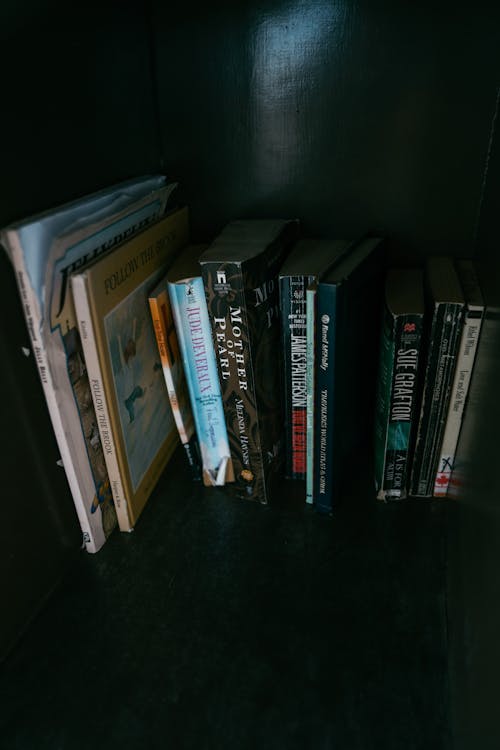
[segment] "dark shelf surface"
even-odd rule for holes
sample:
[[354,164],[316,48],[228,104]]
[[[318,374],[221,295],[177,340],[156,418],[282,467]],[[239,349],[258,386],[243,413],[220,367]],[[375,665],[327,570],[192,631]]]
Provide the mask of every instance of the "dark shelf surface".
[[206,490],[189,482],[180,451],[176,454],[132,535],[115,532],[98,555],[81,554],[70,575],[0,669],[2,749],[119,748],[239,748],[386,750],[449,748],[446,642],[444,504],[422,501],[386,505],[375,502],[369,481],[354,470],[351,490],[333,518],[325,518],[299,503],[285,482],[280,501],[268,507],[242,503],[221,490]]

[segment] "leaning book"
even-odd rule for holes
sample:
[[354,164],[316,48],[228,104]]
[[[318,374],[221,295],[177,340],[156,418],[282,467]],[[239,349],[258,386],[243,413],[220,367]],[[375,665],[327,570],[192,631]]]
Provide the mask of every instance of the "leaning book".
[[385,285],[385,301],[380,345],[375,418],[375,482],[377,498],[381,500],[402,499],[406,497],[409,473],[412,440],[416,419],[418,403],[418,384],[419,366],[422,359],[422,337],[425,307],[423,277],[423,270],[408,268],[391,268],[387,273]]
[[201,256],[200,260],[221,386],[234,470],[237,496],[267,504],[276,478],[281,473],[283,454],[283,408],[281,394],[281,374],[282,362],[278,284],[279,270],[298,237],[298,220],[242,220],[229,223]]
[[202,464],[202,474],[204,486],[221,486],[233,481],[234,477],[221,392],[202,277],[198,259],[205,246],[191,244],[177,259],[167,273],[166,277],[189,393],[196,429]]
[[161,365],[149,308],[148,295],[175,256],[188,242],[188,211],[184,208],[175,211],[93,263],[82,272],[73,274],[71,281],[78,321],[97,419],[120,530],[127,531],[133,529],[150,495],[179,441]]
[[180,440],[184,448],[187,461],[194,481],[201,481],[201,457],[190,400],[189,392],[170,301],[166,277],[163,277],[160,281],[149,293],[149,305],[165,381]]
[[127,181],[8,226],[2,232],[1,239],[13,264],[32,346],[62,461],[82,531],[85,547],[90,553],[99,550],[116,524],[116,517],[85,364],[69,283],[70,274],[161,216],[165,209],[172,189],[163,176],[150,176]]
[[443,439],[434,486],[434,497],[443,497],[447,495],[452,477],[457,446],[479,339],[484,311],[484,302],[475,266],[472,260],[465,259],[455,261],[466,302],[465,314],[460,344]]

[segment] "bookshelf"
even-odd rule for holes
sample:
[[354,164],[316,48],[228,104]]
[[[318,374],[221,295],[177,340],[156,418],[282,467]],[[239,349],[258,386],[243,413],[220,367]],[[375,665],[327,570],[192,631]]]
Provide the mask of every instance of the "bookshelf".
[[432,253],[471,254],[478,260],[489,309],[460,450],[465,472],[459,502],[383,507],[372,502],[368,450],[359,458],[337,522],[325,523],[297,505],[288,486],[281,504],[267,509],[230,504],[223,493],[203,494],[188,482],[179,455],[166,473],[133,535],[115,535],[95,558],[78,551],[78,534],[34,364],[21,350],[28,343],[10,267],[2,256],[1,393],[5,394],[4,491],[1,580],[2,599],[8,602],[1,632],[4,653],[17,640],[2,668],[2,734],[6,747],[87,747],[91,730],[94,747],[164,746],[167,737],[175,747],[377,747],[496,748],[499,742],[495,703],[498,668],[499,585],[497,444],[500,269],[496,244],[500,163],[497,126],[499,17],[486,3],[479,13],[445,3],[407,7],[395,2],[300,2],[187,3],[174,9],[154,0],[145,8],[129,0],[61,7],[31,0],[20,7],[5,3],[0,11],[3,82],[1,225],[132,175],[158,170],[180,180],[191,213],[193,240],[207,241],[232,217],[299,215],[307,232],[340,236],[371,230],[389,235],[392,257],[409,262]]

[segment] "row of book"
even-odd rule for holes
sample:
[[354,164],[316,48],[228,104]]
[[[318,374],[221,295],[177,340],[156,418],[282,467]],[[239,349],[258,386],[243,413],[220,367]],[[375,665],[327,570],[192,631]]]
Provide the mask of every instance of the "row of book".
[[[453,298],[432,317],[423,301],[423,272],[394,270],[388,273],[384,308],[385,251],[383,239],[366,237],[356,241],[303,239],[298,220],[231,221],[209,245],[191,245],[188,208],[175,205],[176,186],[160,175],[131,180],[7,227],[0,236],[13,264],[42,384],[87,550],[97,552],[116,525],[123,531],[132,531],[152,491],[180,440],[194,478],[210,486],[227,486],[235,496],[268,503],[277,480],[284,476],[296,481],[304,501],[329,514],[338,501],[349,456],[376,421],[376,484],[379,498],[405,498],[411,464],[411,494],[444,494],[454,453],[442,439],[460,338],[465,336],[464,302],[457,306]],[[428,270],[430,297],[440,302],[435,277],[449,279],[450,260],[431,260]],[[440,473],[424,486],[423,477],[434,473],[439,458]],[[422,403],[417,433],[414,422]],[[456,388],[466,389],[463,376]],[[427,335],[426,320],[433,320]]]

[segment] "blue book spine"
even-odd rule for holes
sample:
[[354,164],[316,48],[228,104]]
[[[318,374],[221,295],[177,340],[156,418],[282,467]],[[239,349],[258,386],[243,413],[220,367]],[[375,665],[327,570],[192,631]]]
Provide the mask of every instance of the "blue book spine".
[[230,458],[230,451],[215,354],[213,348],[211,328],[208,315],[203,282],[201,276],[174,283],[169,282],[168,287],[189,392],[202,460],[204,482],[208,485],[223,485],[226,480]]
[[315,335],[316,345],[315,350],[314,443],[313,462],[314,466],[313,479],[313,503],[318,512],[331,513],[334,503],[336,478],[334,468],[334,404],[335,382],[335,353],[337,313],[337,288],[335,284],[318,283],[317,291],[316,328]]

